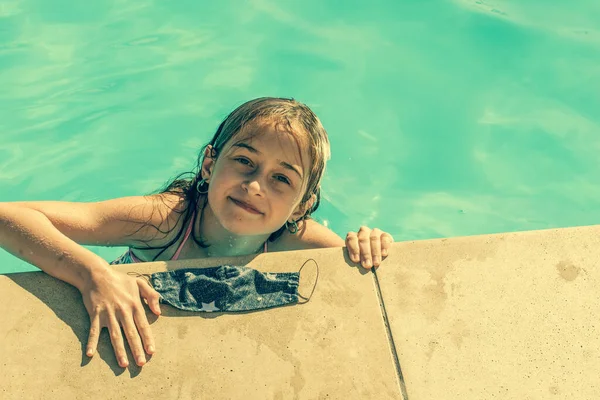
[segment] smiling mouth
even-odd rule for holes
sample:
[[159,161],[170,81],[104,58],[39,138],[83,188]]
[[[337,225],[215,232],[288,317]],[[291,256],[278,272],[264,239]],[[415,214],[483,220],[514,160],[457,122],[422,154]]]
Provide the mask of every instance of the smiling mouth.
[[246,211],[253,214],[262,214],[262,212],[261,212],[249,205],[243,202],[237,200],[233,198],[229,197],[232,201],[235,204]]

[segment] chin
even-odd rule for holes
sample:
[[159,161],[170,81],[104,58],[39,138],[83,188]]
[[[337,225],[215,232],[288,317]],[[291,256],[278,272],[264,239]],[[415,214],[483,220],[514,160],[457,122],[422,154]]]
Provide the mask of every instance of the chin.
[[239,236],[251,236],[264,234],[269,232],[265,232],[265,228],[264,224],[256,223],[250,223],[243,221],[229,221],[221,224],[223,227],[225,229],[232,234]]

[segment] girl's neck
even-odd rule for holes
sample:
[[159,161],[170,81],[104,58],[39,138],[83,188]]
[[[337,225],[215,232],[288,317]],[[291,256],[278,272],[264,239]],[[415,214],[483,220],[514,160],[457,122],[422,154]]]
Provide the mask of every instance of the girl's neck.
[[218,221],[207,201],[203,211],[198,210],[200,214],[196,219],[194,230],[195,236],[201,239],[210,246],[203,249],[208,257],[222,257],[247,255],[262,252],[263,246],[269,235],[263,235],[241,236],[233,234],[225,229]]

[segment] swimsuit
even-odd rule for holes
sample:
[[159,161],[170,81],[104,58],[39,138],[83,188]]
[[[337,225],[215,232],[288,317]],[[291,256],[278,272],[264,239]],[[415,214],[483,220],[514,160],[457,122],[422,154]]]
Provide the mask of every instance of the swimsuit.
[[[132,251],[131,246],[126,252],[116,259],[109,264],[112,265],[129,264],[145,262],[136,257]],[[170,260],[173,261],[177,260],[183,247],[185,243],[189,237],[193,226],[194,216],[192,217],[184,237],[173,256]],[[265,240],[263,251],[265,254],[267,251],[267,243]]]

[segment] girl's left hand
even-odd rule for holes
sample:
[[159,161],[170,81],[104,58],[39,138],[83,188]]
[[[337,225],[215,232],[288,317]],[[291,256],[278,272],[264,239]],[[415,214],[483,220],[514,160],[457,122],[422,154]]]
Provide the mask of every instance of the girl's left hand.
[[360,262],[363,267],[370,270],[373,266],[378,267],[383,258],[387,256],[391,245],[394,241],[393,237],[388,233],[382,231],[376,228],[372,230],[365,226],[361,226],[358,232],[349,232],[346,237],[346,246],[351,260],[356,263]]

